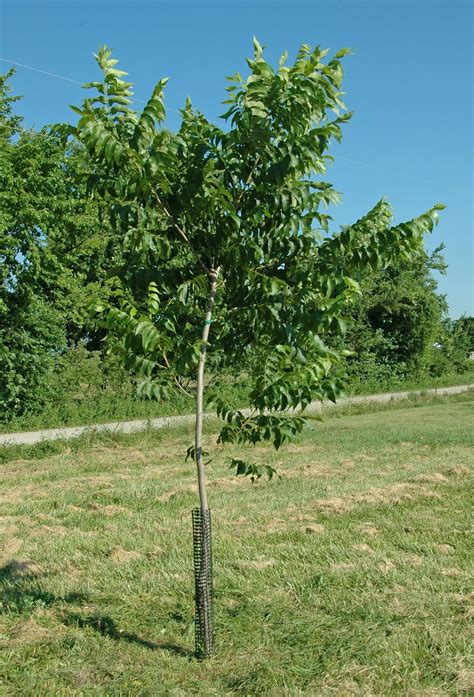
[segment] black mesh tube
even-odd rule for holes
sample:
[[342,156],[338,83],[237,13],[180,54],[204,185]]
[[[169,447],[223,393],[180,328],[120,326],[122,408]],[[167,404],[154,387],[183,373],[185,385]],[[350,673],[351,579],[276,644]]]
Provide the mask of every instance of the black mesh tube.
[[200,507],[192,510],[194,563],[195,583],[195,641],[196,655],[200,658],[208,658],[213,655],[214,647],[213,614],[212,553],[211,528],[211,515],[209,510],[203,511]]

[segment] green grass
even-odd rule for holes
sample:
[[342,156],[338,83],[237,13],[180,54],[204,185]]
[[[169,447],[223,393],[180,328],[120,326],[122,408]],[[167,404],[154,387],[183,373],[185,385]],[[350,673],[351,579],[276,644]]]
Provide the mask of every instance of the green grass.
[[[102,435],[55,445],[56,451],[12,451],[2,466],[5,542],[1,572],[4,588],[3,615],[0,633],[4,659],[3,691],[9,695],[289,695],[468,695],[474,686],[468,655],[469,632],[466,623],[473,610],[470,584],[470,471],[474,449],[472,394],[409,407],[330,418],[275,455],[265,449],[248,450],[248,458],[277,465],[283,479],[255,484],[228,476],[225,461],[217,459],[209,468],[209,489],[214,525],[217,656],[204,663],[193,658],[193,587],[190,512],[196,501],[193,467],[183,462],[183,453],[192,440],[191,428],[121,436]],[[207,441],[211,442],[215,425],[210,423]]]
[[[102,395],[75,401],[68,399],[60,400],[48,405],[39,413],[28,413],[7,422],[0,422],[0,433],[6,433],[92,424],[193,413],[195,405],[194,398],[189,398],[182,394],[176,394],[164,402],[157,402],[112,396],[105,390]],[[467,384],[474,384],[474,365],[469,365],[465,372],[448,374],[438,378],[408,379],[382,383],[374,381],[357,383],[348,386],[347,395],[367,395],[384,392],[427,389]],[[248,385],[243,379],[242,382],[225,384],[220,387],[219,395],[233,407],[240,407],[247,403]]]

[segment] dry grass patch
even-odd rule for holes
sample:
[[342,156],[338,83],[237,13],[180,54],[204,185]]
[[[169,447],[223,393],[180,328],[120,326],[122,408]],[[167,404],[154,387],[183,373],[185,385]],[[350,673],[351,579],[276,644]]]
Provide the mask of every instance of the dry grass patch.
[[0,505],[22,503],[33,498],[45,498],[50,494],[40,486],[35,486],[30,484],[26,484],[11,489],[0,492]]
[[90,510],[97,514],[102,515],[109,517],[122,514],[128,511],[129,509],[122,505],[109,504],[105,505],[99,504],[95,502],[91,502],[89,505]]
[[233,564],[236,569],[251,570],[261,570],[269,568],[274,567],[277,563],[275,559],[260,559],[256,560],[236,560]]
[[410,481],[426,483],[443,483],[448,481],[446,476],[440,472],[435,472],[431,473],[426,473],[414,476],[410,480]]
[[359,532],[360,532],[364,535],[369,535],[367,536],[373,537],[377,536],[380,532],[378,528],[370,522],[362,522],[358,527]]
[[18,553],[22,546],[22,540],[14,537],[11,537],[4,542],[0,544],[0,564],[4,564],[16,554]]
[[[73,532],[70,528],[66,528],[65,526],[57,525],[42,525],[38,528],[35,528],[33,532],[34,535],[41,535],[45,536],[54,535],[58,535],[62,537]],[[79,531],[80,533],[83,531]]]
[[375,553],[372,547],[365,543],[359,543],[351,546],[354,550],[363,552],[371,556],[375,554]]
[[28,620],[17,623],[13,628],[11,632],[11,636],[15,642],[21,643],[40,642],[44,641],[52,636],[52,630],[41,626],[34,618],[29,618]]
[[331,565],[330,568],[333,571],[349,571],[354,570],[357,568],[357,564],[353,562],[339,562]]
[[455,550],[454,546],[451,545],[446,543],[436,544],[436,548],[439,553],[443,555],[452,555]]
[[110,559],[115,563],[120,564],[132,561],[143,558],[143,556],[140,552],[133,550],[127,550],[119,546],[111,551],[109,555]]
[[465,670],[463,669],[458,672],[456,681],[456,685],[458,694],[463,695],[470,695],[474,694],[474,670]]
[[395,569],[396,565],[392,560],[388,559],[385,559],[377,565],[379,570],[383,573],[388,573]]
[[399,504],[405,501],[410,501],[418,497],[439,498],[439,494],[429,489],[413,486],[408,483],[398,483],[383,487],[371,487],[367,491],[350,494],[346,496],[323,499],[318,499],[312,503],[313,507],[326,512],[343,513],[348,512],[353,509],[356,505],[365,504],[377,505],[384,504]]

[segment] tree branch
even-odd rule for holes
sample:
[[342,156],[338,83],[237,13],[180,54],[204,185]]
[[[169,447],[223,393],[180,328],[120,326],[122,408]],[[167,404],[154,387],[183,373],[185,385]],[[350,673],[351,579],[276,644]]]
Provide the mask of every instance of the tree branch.
[[248,176],[240,193],[235,204],[236,213],[241,202],[246,189],[251,182],[257,166],[260,160],[260,155],[258,154]]
[[158,204],[168,217],[170,220],[173,227],[181,238],[188,246],[190,249],[196,256],[199,264],[208,275],[210,272],[210,270],[204,263],[192,246],[190,241],[186,234],[173,218],[171,213],[162,201],[155,189],[151,188],[151,191],[154,197]]
[[[188,397],[193,399],[193,395],[186,390],[181,384],[177,376],[173,374],[173,380],[182,393],[186,395]],[[165,363],[165,365],[169,370],[170,368],[170,364],[166,356],[166,354],[163,354],[163,358]]]

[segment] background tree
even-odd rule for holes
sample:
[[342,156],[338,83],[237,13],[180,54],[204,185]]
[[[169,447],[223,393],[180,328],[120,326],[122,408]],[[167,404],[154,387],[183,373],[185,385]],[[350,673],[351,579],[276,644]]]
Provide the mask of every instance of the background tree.
[[24,171],[34,161],[31,152],[36,143],[34,135],[21,138],[21,118],[12,114],[12,105],[18,98],[11,96],[8,81],[14,71],[0,77],[0,327],[0,404],[3,416],[21,411],[28,392],[34,395],[33,401],[41,402],[45,395],[40,386],[42,377],[51,365],[51,352],[65,344],[65,337],[58,312],[48,306],[38,292],[38,268],[44,248],[42,237],[37,225],[35,208],[25,195]]
[[15,415],[40,408],[52,398],[51,374],[59,356],[69,346],[84,340],[91,349],[99,349],[102,334],[91,321],[89,304],[94,300],[98,301],[113,290],[113,284],[105,282],[107,270],[116,261],[113,238],[106,217],[101,218],[98,204],[87,197],[84,184],[78,175],[82,163],[72,147],[65,148],[61,140],[46,129],[38,132],[23,130],[21,118],[12,113],[12,105],[19,99],[10,95],[9,80],[14,72],[10,72],[0,77],[0,401],[0,421],[5,421]]
[[[182,112],[182,125],[176,134],[164,129],[163,89],[167,80],[161,80],[140,115],[131,108],[131,86],[105,46],[96,56],[104,78],[87,86],[96,92],[75,110],[80,116],[77,127],[67,129],[88,152],[89,188],[112,202],[112,217],[124,240],[124,264],[118,272],[124,294],[121,306],[104,309],[105,324],[121,338],[125,365],[142,374],[141,393],[161,397],[194,375],[197,384],[195,443],[187,452],[196,460],[202,524],[209,526],[202,434],[204,369],[208,348],[212,347],[214,373],[229,365],[246,366],[250,382],[250,415],[230,408],[218,395],[214,398],[217,414],[225,420],[218,441],[242,444],[269,441],[276,447],[300,432],[306,422],[302,414],[288,410],[303,409],[315,398],[335,399],[341,384],[331,375],[340,355],[325,343],[325,336],[344,331],[344,318],[360,292],[359,282],[367,270],[379,269],[419,251],[424,233],[432,229],[438,206],[410,222],[392,226],[392,213],[387,201],[380,201],[366,216],[337,234],[329,235],[329,217],[321,208],[339,199],[332,185],[321,180],[328,159],[327,148],[331,138],[341,139],[341,126],[349,117],[341,100],[342,64],[345,48],[325,63],[327,51],[302,45],[293,65],[287,67],[284,54],[276,71],[265,61],[256,39],[248,79],[237,74],[229,80],[225,130],[212,124],[188,102]],[[196,571],[198,651],[206,656],[212,651],[209,598],[210,552],[200,558]],[[237,473],[261,477],[263,466],[234,459],[230,463]],[[206,528],[199,543],[206,547]]]
[[375,389],[385,386],[393,386],[406,379],[421,380],[430,375],[433,363],[438,361],[438,344],[444,335],[448,309],[445,297],[437,293],[437,284],[433,276],[433,269],[444,274],[446,269],[441,246],[430,255],[422,248],[410,261],[400,260],[387,269],[368,275],[361,285],[362,293],[351,314],[347,333],[344,339],[346,345],[352,352],[346,363],[349,379],[353,385],[360,383],[365,386],[372,384]]
[[446,316],[443,320],[441,329],[434,347],[432,361],[430,367],[430,374],[439,378],[446,374],[448,371],[462,373],[468,372],[472,364],[469,357],[470,351],[474,351],[474,322],[472,317],[463,316],[457,320],[452,320]]
[[465,342],[467,346],[467,351],[474,351],[474,317],[465,315],[463,315],[457,320],[453,322],[454,327],[457,329],[466,337]]

